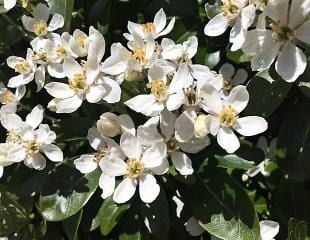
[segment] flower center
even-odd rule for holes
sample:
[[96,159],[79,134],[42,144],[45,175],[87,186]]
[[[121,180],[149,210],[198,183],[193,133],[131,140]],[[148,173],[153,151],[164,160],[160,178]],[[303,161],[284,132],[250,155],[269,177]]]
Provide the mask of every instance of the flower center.
[[164,81],[162,80],[153,80],[150,82],[151,92],[155,97],[155,98],[157,101],[161,101],[165,100],[168,94],[167,87]]
[[240,10],[237,6],[233,4],[232,0],[227,0],[222,4],[221,9],[222,11],[224,16],[229,19],[233,19],[234,18],[239,14]]
[[174,137],[170,137],[170,138],[165,139],[166,147],[167,145],[167,150],[168,154],[170,154],[178,150],[179,148],[177,144],[177,142],[175,138]]
[[232,83],[231,79],[223,79],[222,82],[222,87],[224,91],[230,91],[232,88]]
[[29,4],[29,0],[21,0],[22,6],[23,8],[27,8],[28,4]]
[[144,170],[144,164],[139,160],[135,158],[131,158],[126,161],[127,166],[127,171],[126,175],[131,178],[136,178],[141,175]]
[[0,102],[3,104],[7,104],[11,103],[15,101],[15,95],[9,90],[5,90],[4,92],[0,94]]
[[30,140],[30,141],[25,142],[24,147],[26,151],[26,153],[29,155],[31,155],[35,154],[39,152],[39,147],[38,143],[34,140]]
[[41,20],[39,22],[38,20],[35,24],[34,22],[34,33],[38,36],[42,36],[46,35],[48,31],[47,28],[47,23]]
[[33,56],[33,60],[36,62],[43,63],[43,64],[48,62],[47,54],[45,50],[41,49],[40,50],[36,52]]
[[189,54],[183,53],[177,60],[178,64],[182,63],[186,63],[191,64],[192,62],[188,55]]
[[76,41],[79,46],[83,48],[85,48],[86,36],[82,35],[81,35],[77,37]]
[[136,60],[141,64],[144,64],[146,62],[145,55],[145,51],[141,48],[137,48],[133,50],[132,49],[131,57]]
[[76,75],[75,73],[72,79],[69,79],[69,87],[74,90],[77,91],[83,91],[87,88],[86,77],[84,73],[77,73]]
[[101,149],[97,152],[95,154],[95,162],[99,163],[101,159],[107,155],[109,151],[108,150],[107,148],[103,148]]
[[21,139],[18,133],[14,130],[9,130],[11,131],[8,131],[6,135],[7,135],[6,142],[11,143],[20,143],[21,141]]
[[146,22],[148,23],[142,24],[142,28],[144,32],[153,32],[151,31],[155,30],[155,26],[154,23],[150,22]]
[[196,106],[201,99],[197,94],[196,91],[193,86],[189,86],[191,87],[183,88],[183,92],[185,97],[185,105],[190,106]]
[[65,48],[64,48],[60,46],[59,45],[56,49],[57,58],[58,57],[63,59],[67,57],[67,54]]
[[31,68],[28,62],[24,59],[23,60],[19,60],[15,65],[15,72],[19,73],[20,74],[26,74],[30,72],[31,70]]
[[285,43],[293,38],[294,38],[295,34],[296,34],[294,30],[290,29],[288,26],[284,26],[279,23],[271,23],[270,25],[272,32],[272,36],[273,42]]
[[238,113],[234,108],[229,105],[230,106],[223,106],[221,112],[220,110],[219,117],[221,126],[225,127],[229,127],[233,126],[238,118]]

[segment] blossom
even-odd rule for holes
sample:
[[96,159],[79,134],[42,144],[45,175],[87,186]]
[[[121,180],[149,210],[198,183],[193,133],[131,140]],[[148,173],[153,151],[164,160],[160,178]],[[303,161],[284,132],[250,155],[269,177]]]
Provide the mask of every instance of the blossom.
[[268,220],[264,220],[259,222],[260,228],[260,236],[258,240],[274,240],[274,237],[278,234],[279,230],[279,224],[276,222]]
[[14,7],[15,7],[17,0],[0,0],[0,13],[6,12],[13,8]]
[[45,36],[46,35],[50,32],[52,32],[58,29],[63,27],[64,23],[64,19],[62,15],[58,14],[54,14],[49,22],[48,24],[48,22],[50,14],[49,9],[45,4],[41,3],[37,4],[32,13],[33,18],[25,15],[22,16],[22,21],[23,25],[27,31],[32,32],[34,32],[36,36],[41,37]]
[[168,24],[169,25],[166,25],[167,21],[165,12],[161,8],[155,15],[153,22],[148,22],[144,24],[139,24],[129,21],[127,26],[129,33],[125,33],[123,34],[126,39],[130,41],[134,41],[133,33],[134,34],[138,34],[142,39],[146,39],[150,37],[153,39],[169,34],[172,30],[174,26],[175,21],[175,17],[172,18]]
[[113,195],[113,200],[118,203],[123,203],[128,201],[134,194],[138,184],[139,186],[139,194],[142,201],[146,203],[152,203],[158,196],[160,191],[160,187],[157,183],[156,179],[153,174],[159,175],[164,174],[167,170],[164,163],[166,161],[166,146],[162,143],[154,143],[152,147],[144,149],[141,144],[141,139],[138,138],[129,133],[123,133],[120,140],[120,147],[127,157],[125,162],[122,158],[111,157],[106,161],[101,161],[100,166],[103,172],[104,173],[110,176],[124,176],[123,180],[116,188]]
[[17,109],[17,104],[18,106],[19,102],[24,96],[26,92],[26,90],[25,86],[21,86],[17,88],[16,89],[14,94],[10,89],[4,88],[0,89],[0,103],[4,105],[0,107],[0,119],[2,114],[11,113],[15,113]]
[[268,29],[257,29],[249,31],[246,41],[242,49],[247,54],[253,56],[251,60],[251,67],[253,71],[259,71],[269,68],[276,58],[275,67],[276,71],[286,82],[294,82],[305,70],[307,64],[306,57],[302,50],[295,45],[299,41],[309,44],[310,42],[309,34],[310,28],[310,21],[306,19],[310,8],[310,0],[293,0],[290,5],[288,0],[270,0],[264,10],[264,14],[272,20]]
[[264,132],[267,128],[268,124],[264,118],[256,116],[239,117],[240,112],[244,110],[248,103],[249,99],[249,95],[247,91],[245,86],[240,85],[233,88],[228,96],[225,100],[221,99],[220,95],[213,86],[207,84],[204,86],[205,90],[206,98],[205,102],[207,107],[209,108],[208,112],[210,113],[210,122],[208,122],[211,135],[217,135],[217,141],[219,145],[229,153],[235,152],[240,146],[239,141],[233,130],[244,136],[252,136]]
[[235,51],[241,48],[244,43],[246,39],[247,34],[247,30],[252,24],[254,20],[256,15],[255,13],[256,9],[254,4],[249,4],[247,0],[222,0],[221,12],[213,18],[208,22],[204,29],[204,33],[208,36],[218,36],[224,33],[229,26],[233,25],[230,33],[230,37],[229,41],[232,43],[231,50]]

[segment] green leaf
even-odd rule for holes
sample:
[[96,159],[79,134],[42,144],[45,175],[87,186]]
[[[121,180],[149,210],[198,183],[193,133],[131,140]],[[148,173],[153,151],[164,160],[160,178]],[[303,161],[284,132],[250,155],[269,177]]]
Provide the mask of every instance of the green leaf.
[[86,204],[97,188],[100,174],[100,170],[98,169],[88,174],[83,175],[77,170],[73,167],[66,165],[61,165],[50,175],[48,180],[48,184],[44,186],[43,191],[40,196],[37,208],[43,216],[47,221],[60,221],[70,217],[76,213]]
[[90,229],[94,229],[97,228],[95,227],[100,225],[100,229],[101,233],[105,236],[109,234],[117,224],[126,211],[130,208],[131,204],[129,203],[122,204],[118,204],[113,201],[112,197],[109,197],[104,201],[92,223],[92,228]]
[[267,117],[273,113],[279,106],[283,101],[288,93],[292,85],[286,82],[282,79],[280,77],[272,78],[270,74],[266,70],[259,73],[248,82],[247,89],[249,93],[250,99],[248,105],[245,111],[245,115],[257,115]]
[[259,222],[252,203],[247,194],[238,183],[233,180],[226,172],[221,169],[207,166],[202,172],[197,174],[197,182],[193,185],[185,186],[184,197],[190,206],[194,215],[199,221],[200,225],[211,234],[225,240],[257,240],[259,233]]
[[78,233],[79,225],[80,225],[83,213],[83,209],[77,213],[69,218],[68,218],[63,221],[63,226],[66,233],[69,239],[70,240],[78,240]]
[[26,226],[27,226],[30,221],[27,211],[18,201],[17,197],[14,195],[8,192],[1,192],[0,199],[0,237],[3,236],[7,236],[14,232],[18,232]]
[[143,204],[141,208],[141,215],[145,217],[145,221],[147,221],[153,237],[156,239],[161,240],[167,239],[169,235],[170,226],[170,222],[169,209],[167,200],[165,192],[161,189],[160,193],[156,200],[153,202],[149,204]]
[[247,170],[255,166],[254,162],[253,161],[249,161],[238,156],[234,154],[229,154],[227,155],[223,156],[217,155],[215,155],[215,157],[218,161],[218,165],[216,166],[220,167],[234,169],[240,169]]
[[309,240],[310,238],[310,225],[303,221],[299,221],[293,218],[291,218],[289,222],[288,229],[288,240]]
[[229,49],[226,55],[227,58],[232,61],[238,64],[245,62],[250,62],[251,58],[242,52],[242,50],[234,51],[229,51]]
[[64,26],[64,30],[69,32],[70,31],[71,21],[74,3],[74,0],[48,0],[48,4],[51,12],[60,14],[64,17],[64,21],[65,25]]
[[278,149],[284,149],[285,157],[278,162],[280,168],[287,173],[289,177],[297,181],[303,181],[310,178],[310,160],[309,162],[310,154],[310,112],[306,110],[310,108],[310,101],[302,104],[297,105],[295,108],[290,110],[291,111],[287,119],[286,119],[281,127],[278,138]]

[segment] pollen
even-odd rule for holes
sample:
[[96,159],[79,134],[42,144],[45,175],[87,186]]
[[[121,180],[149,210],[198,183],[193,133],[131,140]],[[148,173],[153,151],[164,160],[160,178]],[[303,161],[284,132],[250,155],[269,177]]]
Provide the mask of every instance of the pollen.
[[137,48],[133,50],[131,54],[133,59],[137,60],[140,64],[144,64],[146,62],[145,51],[141,48]]
[[151,92],[154,96],[157,101],[162,101],[166,99],[168,94],[167,87],[164,81],[162,80],[153,80],[150,82]]
[[226,127],[232,127],[236,122],[238,118],[238,113],[234,108],[229,105],[230,106],[223,106],[222,110],[220,112],[218,118],[219,116],[221,126]]
[[0,103],[3,104],[7,104],[11,103],[15,101],[15,96],[11,91],[7,89],[8,90],[6,90],[2,93],[0,95]]
[[285,43],[286,42],[290,40],[295,37],[296,31],[291,29],[287,26],[284,26],[279,23],[271,23],[270,25],[272,32],[272,36],[273,42]]
[[230,91],[232,88],[232,83],[231,79],[223,79],[222,82],[222,89],[225,91]]
[[9,143],[20,143],[21,141],[21,139],[18,133],[14,130],[9,130],[11,131],[8,131],[6,135],[7,135],[6,142]]
[[34,140],[31,140],[26,142],[25,141],[24,146],[25,150],[28,155],[32,155],[38,153],[39,151],[39,147],[38,143]]
[[79,36],[78,36],[76,40],[77,44],[83,48],[85,48],[86,42],[86,36],[82,35],[81,35]]
[[19,73],[20,74],[26,74],[30,72],[31,70],[29,63],[24,59],[20,60],[15,64],[15,72]]
[[77,73],[76,75],[75,73],[72,79],[69,79],[69,87],[74,90],[77,91],[82,91],[80,90],[84,91],[87,87],[86,77],[84,73]]
[[233,19],[234,18],[239,14],[240,10],[237,6],[232,3],[232,0],[227,0],[222,4],[221,9],[223,13],[223,15],[229,19]]
[[155,24],[151,22],[146,22],[148,23],[142,24],[142,28],[144,32],[151,32],[155,30]]
[[47,23],[45,21],[39,20],[41,21],[36,21],[38,22],[34,23],[34,33],[38,36],[42,36],[46,35],[48,31],[47,27]]
[[66,51],[64,47],[58,46],[55,51],[56,51],[57,56],[60,58],[66,58],[67,56],[67,55]]
[[136,178],[142,174],[144,170],[144,164],[139,160],[135,158],[131,158],[126,161],[127,166],[127,170],[126,175],[130,178]]
[[95,154],[95,163],[96,161],[99,165],[100,160],[107,155],[109,151],[108,150],[107,148],[103,148],[101,149],[97,152]]
[[177,60],[178,64],[185,63],[191,64],[192,62],[188,55],[189,54],[183,53]]
[[33,60],[37,62],[46,63],[47,63],[48,60],[46,51],[42,49],[40,49],[40,50],[36,52],[33,56]]
[[190,106],[196,106],[201,99],[198,97],[196,91],[193,86],[189,86],[191,87],[184,88],[183,91],[185,98],[185,105]]
[[175,138],[174,137],[170,137],[170,138],[165,139],[166,147],[167,145],[167,150],[168,154],[170,154],[178,150],[179,148],[177,144],[177,142]]

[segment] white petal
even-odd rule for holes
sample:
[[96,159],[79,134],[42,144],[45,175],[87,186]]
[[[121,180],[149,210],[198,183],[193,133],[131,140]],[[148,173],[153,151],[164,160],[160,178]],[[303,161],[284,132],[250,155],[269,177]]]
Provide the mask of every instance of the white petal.
[[229,22],[228,19],[221,14],[218,14],[208,22],[204,29],[204,31],[205,35],[210,36],[218,36],[224,33],[228,27],[229,26]]
[[246,39],[246,30],[242,28],[241,22],[241,18],[238,17],[235,22],[235,23],[232,28],[230,33],[230,37],[229,41],[232,43],[233,43],[231,47],[231,51],[235,51],[241,48],[244,43]]
[[40,3],[38,4],[37,4],[32,14],[33,15],[35,19],[39,20],[43,20],[44,22],[48,22],[47,21],[49,17],[49,9],[47,5]]
[[293,29],[298,25],[302,23],[307,17],[308,13],[309,15],[310,4],[310,0],[292,0],[291,3],[289,15],[289,26]]
[[7,130],[12,130],[17,129],[21,127],[23,123],[22,119],[16,114],[5,114],[0,118],[1,120],[1,125]]
[[131,199],[135,192],[136,191],[137,181],[136,179],[126,178],[116,187],[116,188],[113,195],[113,200],[117,203],[124,203]]
[[161,112],[160,117],[160,128],[162,135],[163,133],[166,138],[171,137],[174,133],[175,130],[174,127],[176,119],[176,115],[166,109],[165,110]]
[[260,221],[260,236],[262,240],[271,240],[277,235],[279,231],[279,227],[280,227],[278,223],[273,221],[267,220],[263,220],[265,221]]
[[254,29],[256,30],[252,30],[247,33],[247,37],[245,42],[243,46],[242,47],[243,52],[249,55],[254,55],[265,49],[272,48],[267,46],[273,46],[272,32],[270,30],[258,29]]
[[232,81],[234,86],[241,84],[242,84],[247,80],[248,74],[246,70],[242,69],[238,69]]
[[306,57],[302,51],[302,50],[297,47],[292,43],[291,44],[290,42],[285,45],[280,53],[275,65],[277,73],[286,81],[289,82],[293,82],[305,71],[307,63],[306,58]]
[[3,174],[4,170],[3,172],[4,169],[1,165],[0,167],[0,179],[3,175]]
[[96,62],[100,62],[105,52],[105,40],[101,33],[93,27],[91,26],[89,30],[89,42],[90,40],[88,51],[88,58],[91,57],[96,58]]
[[66,76],[70,79],[72,79],[73,78],[75,74],[79,74],[83,73],[83,70],[80,64],[73,59],[71,58],[66,58],[64,61],[63,66],[64,72],[65,70]]
[[198,38],[196,36],[192,36],[190,37],[189,37],[187,41],[183,42],[183,45],[182,43],[184,50],[184,51],[187,55],[189,59],[190,59],[196,55],[198,47]]
[[255,15],[256,8],[254,4],[251,4],[247,6],[243,8],[242,7],[241,14],[241,24],[243,29],[246,29],[250,27],[254,21],[256,14]]
[[139,178],[139,193],[141,200],[145,203],[150,203],[154,201],[158,196],[160,192],[160,187],[157,183],[156,179],[153,175],[149,174],[144,174],[146,175],[141,175]]
[[229,63],[224,63],[226,64],[223,64],[219,70],[219,73],[222,74],[223,78],[226,79],[231,79],[233,76],[235,72],[235,69],[233,65]]
[[46,74],[45,66],[42,66],[42,65],[36,69],[35,74],[35,82],[37,86],[37,92],[39,92],[43,87],[45,83],[45,72]]
[[36,22],[37,21],[33,18],[25,15],[23,15],[21,19],[22,21],[22,23],[24,27],[27,31],[32,32],[34,31],[34,25]]
[[49,65],[48,63],[47,69],[48,73],[53,77],[61,79],[59,78],[65,78],[66,76],[64,72],[63,65],[62,63],[50,63]]
[[146,149],[143,154],[141,161],[142,162],[143,162],[146,168],[151,168],[149,169],[155,168],[161,165],[164,158],[166,157],[167,153],[167,149],[166,144],[162,142],[157,142],[159,143],[154,143],[152,147]]
[[168,172],[169,168],[169,163],[166,157],[162,160],[161,165],[157,166],[158,167],[154,167],[150,170],[155,174],[158,175],[162,175]]
[[13,8],[16,4],[17,0],[5,0],[3,1],[4,5],[4,8],[7,10],[9,10]]
[[179,152],[175,152],[171,154],[171,159],[173,163],[173,164],[178,171],[179,171],[181,175],[191,175],[193,172],[192,164],[191,160],[185,153]]
[[267,48],[262,50],[259,50],[255,56],[251,59],[251,69],[254,71],[259,71],[267,69],[271,66],[279,52],[280,44],[275,44],[277,45],[271,45]]
[[189,69],[187,64],[183,63],[179,66],[179,67],[177,71],[174,75],[172,80],[169,86],[169,92],[172,93],[176,93],[182,91],[183,88],[188,86],[192,84],[192,80],[193,80],[189,73]]
[[105,199],[106,198],[112,195],[114,191],[115,187],[115,177],[110,176],[103,174],[102,173],[99,179],[99,185],[102,190],[102,192],[101,197]]
[[109,157],[105,157],[104,160],[99,162],[99,165],[103,173],[104,173],[110,176],[121,176],[125,174],[127,170],[127,164],[121,159],[114,156],[107,156]]
[[35,132],[35,133],[37,137],[37,142],[40,144],[50,144],[55,141],[56,137],[56,136],[55,132],[50,130],[49,125],[45,124],[40,124],[38,129]]
[[181,149],[183,151],[189,153],[197,153],[204,149],[206,146],[210,145],[210,140],[208,136],[207,136],[203,138],[195,138],[195,137],[190,140],[190,141],[182,143],[180,142],[179,141],[178,145]]
[[77,110],[82,104],[83,100],[79,97],[75,95],[74,96],[64,99],[59,99],[56,103],[56,113],[71,113]]
[[103,97],[103,99],[109,103],[115,103],[120,101],[121,95],[121,89],[118,83],[114,80],[110,78],[106,77],[105,76],[103,84],[102,85],[105,89],[105,93]]
[[167,101],[166,99],[166,104],[167,108],[169,111],[173,111],[178,109],[183,105],[185,101],[184,94],[183,92],[179,92],[168,96]]
[[155,106],[156,100],[153,94],[147,94],[145,95],[139,95],[130,99],[124,103],[128,106],[128,107],[137,112],[140,112],[148,116],[150,116],[154,114],[158,114],[160,112],[160,108],[159,111],[156,104]]
[[119,116],[119,118],[121,129],[123,133],[126,132],[131,133],[129,134],[135,135],[135,133],[136,135],[135,128],[133,121],[129,115],[127,114],[123,114]]
[[287,22],[289,2],[291,0],[271,0],[273,1],[269,1],[267,5],[264,9],[265,14],[270,17],[270,18],[276,22],[279,22],[283,24],[286,24]]
[[78,159],[74,160],[74,164],[77,169],[82,173],[85,174],[85,173],[89,173],[95,170],[98,166],[98,165],[95,160],[94,155],[86,154],[85,155],[81,155]]
[[43,120],[44,109],[41,105],[37,105],[37,106],[33,108],[31,112],[27,115],[26,119],[26,123],[31,126],[34,128],[32,129],[36,129]]
[[243,111],[247,105],[249,100],[249,94],[245,86],[240,85],[235,87],[234,87],[231,91],[226,101],[227,104],[230,105],[239,113]]
[[235,130],[239,133],[244,136],[251,136],[259,134],[267,130],[268,126],[268,124],[266,120],[264,118],[255,116],[249,116],[247,117],[243,117],[238,119],[234,127]]
[[164,28],[166,24],[166,15],[162,8],[155,14],[154,20],[154,24],[156,29],[155,29],[157,33],[161,32]]
[[176,119],[175,126],[175,134],[178,141],[185,142],[189,141],[194,135],[194,120],[196,117],[197,116],[195,111],[192,109],[187,109]]
[[296,34],[296,38],[303,42],[308,43],[306,44],[310,44],[310,22],[309,20],[305,22],[297,29]]
[[47,157],[49,159],[54,162],[59,162],[63,161],[63,153],[61,149],[57,146],[53,144],[49,144],[47,145],[41,146],[40,148],[44,153]]
[[237,137],[230,128],[220,128],[220,129],[217,135],[217,141],[219,145],[229,153],[233,153],[234,152],[240,147],[240,143],[238,138]]
[[28,84],[30,82],[34,79],[34,73],[29,73],[31,74],[23,75],[18,75],[14,77],[10,78],[7,86],[11,88],[16,88],[21,86],[24,85]]
[[202,88],[201,90],[206,97],[203,100],[204,103],[212,112],[217,114],[222,108],[222,101],[218,92],[213,86],[209,84],[205,84]]
[[163,138],[162,137],[159,133],[157,129],[157,127],[151,127],[139,126],[137,130],[137,136],[140,140],[142,145],[151,147],[154,143],[160,142],[163,142]]
[[102,98],[106,91],[106,90],[103,86],[99,85],[91,85],[86,92],[86,97],[87,101],[91,103],[95,103],[99,102]]
[[29,156],[25,159],[25,163],[28,167],[33,168],[37,170],[41,170],[45,168],[46,164],[46,160],[44,156],[39,153],[37,154],[36,154]]
[[170,21],[165,29],[158,34],[157,33],[157,37],[166,35],[168,34],[173,30],[175,22],[175,17],[173,17]]
[[105,137],[104,139],[98,131],[97,128],[93,127],[88,130],[87,139],[88,139],[90,144],[94,150],[98,150],[106,147]]
[[142,148],[141,141],[136,137],[129,133],[123,133],[120,140],[120,146],[121,148],[128,158],[133,158],[140,159],[140,157],[142,153]]
[[58,14],[54,14],[52,17],[52,18],[48,26],[48,31],[50,31],[51,32],[63,27],[64,25],[64,19],[62,15]]

